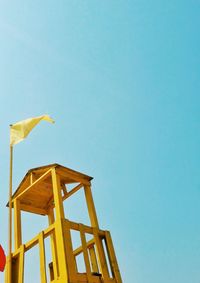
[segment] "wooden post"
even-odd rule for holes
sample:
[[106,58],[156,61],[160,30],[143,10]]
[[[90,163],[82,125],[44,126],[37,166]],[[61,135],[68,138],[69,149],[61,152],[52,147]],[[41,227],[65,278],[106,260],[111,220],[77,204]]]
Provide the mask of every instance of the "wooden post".
[[[56,246],[55,231],[54,232],[50,237],[51,246],[52,258],[53,268],[54,280],[57,280],[58,276],[58,259]],[[55,221],[54,217],[54,213],[53,208],[51,208],[48,213],[48,215],[49,225],[53,224]]]
[[18,282],[21,283],[25,282],[24,281],[24,262],[25,246],[23,245],[20,246],[19,262],[18,268],[19,268],[18,278]]
[[15,242],[15,250],[17,250],[20,246],[22,244],[22,240],[21,225],[21,218],[20,205],[20,201],[17,199],[15,199],[14,202],[14,226]]
[[70,230],[70,223],[67,219],[63,220],[64,234],[63,232],[64,238],[65,246],[67,253],[66,251],[67,265],[67,269],[69,280],[69,282],[77,282],[76,273],[76,265],[75,258],[73,254],[73,251],[72,242]]
[[79,224],[80,235],[81,239],[82,246],[84,259],[85,264],[88,283],[92,283],[93,282],[91,274],[90,263],[88,254],[87,247],[86,239],[83,226],[82,224]]
[[66,255],[65,245],[64,236],[63,226],[62,222],[64,218],[64,210],[62,200],[61,191],[61,187],[59,178],[56,174],[56,171],[53,167],[51,172],[52,176],[53,189],[55,208],[56,216],[55,227],[56,247],[57,251],[59,251],[58,268],[59,277],[64,281],[62,282],[68,282],[67,264]]
[[11,283],[12,281],[12,184],[13,166],[13,147],[14,146],[10,145],[10,168],[9,185],[9,216],[8,233],[8,249],[7,266],[7,282],[5,283]]
[[96,273],[100,273],[99,272],[97,260],[96,253],[94,247],[94,246],[90,247],[89,248],[89,252],[91,261],[92,271],[92,272]]
[[88,209],[91,225],[93,227],[99,228],[98,220],[97,218],[96,211],[92,195],[91,188],[90,186],[84,186],[84,189],[86,201]]
[[117,260],[115,253],[114,248],[112,241],[112,239],[109,231],[106,231],[105,233],[106,241],[106,245],[108,253],[109,260],[111,265],[112,274],[114,278],[115,278],[117,283],[122,283],[122,281],[118,265]]
[[39,237],[39,246],[40,262],[40,275],[41,283],[47,283],[46,268],[46,262],[45,251],[44,240],[44,236],[43,232],[40,232]]
[[107,264],[104,250],[103,245],[98,233],[99,227],[96,211],[92,195],[91,188],[90,186],[84,186],[85,195],[88,209],[91,225],[93,227],[95,244],[97,249],[98,262],[99,262],[101,272],[103,277],[105,281],[109,279],[109,275],[108,268]]
[[94,237],[95,243],[97,249],[98,261],[100,266],[100,270],[103,278],[106,283],[109,279],[109,273],[107,264],[104,250],[102,242],[99,235],[98,230],[97,228],[93,228]]

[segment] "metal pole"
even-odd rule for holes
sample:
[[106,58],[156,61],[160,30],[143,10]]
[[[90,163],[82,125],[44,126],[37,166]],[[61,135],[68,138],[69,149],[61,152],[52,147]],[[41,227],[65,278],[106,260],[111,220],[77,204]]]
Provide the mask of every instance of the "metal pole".
[[7,268],[8,276],[8,283],[11,283],[12,273],[12,184],[13,166],[13,147],[14,146],[10,145],[10,168],[9,185],[9,219],[8,232],[9,236],[8,247],[8,264]]

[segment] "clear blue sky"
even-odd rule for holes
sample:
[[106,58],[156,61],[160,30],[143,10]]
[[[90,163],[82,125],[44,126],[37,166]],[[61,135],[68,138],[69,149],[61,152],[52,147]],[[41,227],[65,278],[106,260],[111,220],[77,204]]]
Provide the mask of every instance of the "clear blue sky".
[[184,1],[115,0],[89,1],[85,0],[57,1],[48,0],[40,1],[1,1],[0,6],[0,184],[0,222],[1,228],[0,241],[6,249],[7,229],[7,210],[5,206],[8,196],[9,138],[8,125],[26,118],[48,113],[57,121],[53,126],[43,122],[37,126],[27,139],[15,147],[14,181],[15,188],[29,168],[56,162],[88,174],[94,177],[93,186],[94,197],[101,227],[111,231],[124,283],[198,283],[200,279],[200,177],[199,173],[200,161],[200,117],[199,113],[200,97],[199,93],[200,51],[199,27],[200,23],[200,2],[196,0]]

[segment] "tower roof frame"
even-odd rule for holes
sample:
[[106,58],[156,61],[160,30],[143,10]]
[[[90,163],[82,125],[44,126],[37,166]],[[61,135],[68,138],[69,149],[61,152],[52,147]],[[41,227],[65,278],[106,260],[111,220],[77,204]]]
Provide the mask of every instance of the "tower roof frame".
[[[87,175],[63,166],[59,164],[56,163],[47,165],[30,169],[26,174],[19,185],[15,192],[12,196],[12,203],[16,199],[20,199],[21,203],[21,209],[25,211],[46,215],[48,212],[49,207],[53,205],[53,192],[51,170],[55,169],[58,176],[59,176],[62,187],[63,193],[63,200],[70,196],[79,189],[85,185],[89,185],[91,180],[93,179],[92,177]],[[75,187],[71,190],[67,192],[65,185],[69,184],[75,184]]]

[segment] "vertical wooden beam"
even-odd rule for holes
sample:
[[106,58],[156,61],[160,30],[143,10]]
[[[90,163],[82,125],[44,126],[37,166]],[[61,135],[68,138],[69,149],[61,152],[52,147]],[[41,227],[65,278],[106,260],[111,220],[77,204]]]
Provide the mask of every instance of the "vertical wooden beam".
[[20,205],[20,201],[16,199],[14,199],[14,234],[15,246],[15,250],[17,250],[20,246],[22,244],[22,240],[21,225],[21,218]]
[[86,201],[88,209],[91,225],[93,227],[99,228],[98,220],[97,218],[96,211],[92,195],[91,188],[90,186],[84,186],[84,189]]
[[108,251],[108,255],[111,266],[112,273],[114,278],[116,279],[116,283],[122,283],[122,281],[118,265],[117,260],[115,253],[114,248],[112,241],[112,239],[109,231],[107,231],[105,232],[106,242],[106,246]]
[[99,273],[98,265],[97,261],[96,254],[94,247],[95,246],[91,246],[90,248],[89,246],[89,251],[91,262],[92,268],[92,272],[97,273]]
[[18,283],[23,283],[24,281],[24,257],[25,249],[24,245],[21,245],[20,248],[19,258],[19,262],[18,269],[19,267],[18,279]]
[[[7,266],[7,262],[6,264],[4,274],[4,283],[8,283],[9,282],[8,279]],[[6,260],[7,260],[7,259],[6,258]]]
[[11,275],[12,269],[12,255],[8,255],[7,257],[6,264],[6,279],[5,283],[12,283],[12,273]]
[[67,263],[68,269],[68,273],[70,278],[70,282],[77,282],[76,273],[77,269],[76,268],[76,263],[75,258],[73,252],[72,242],[70,230],[70,225],[69,221],[65,219],[64,221],[63,219],[64,233],[64,238],[66,251]]
[[85,236],[84,229],[82,224],[79,224],[79,227],[81,240],[83,252],[83,255],[85,264],[88,283],[92,283],[93,282],[91,272],[90,263],[87,249],[87,245]]
[[46,270],[46,263],[45,250],[44,241],[44,237],[43,230],[39,235],[39,247],[40,263],[40,275],[41,283],[47,283]]
[[69,281],[67,269],[66,249],[65,244],[63,226],[64,214],[64,210],[62,201],[61,190],[61,186],[60,182],[59,177],[56,173],[56,169],[52,167],[51,173],[52,177],[53,189],[55,208],[56,215],[55,228],[56,248],[57,255],[59,251],[58,266],[58,274],[62,282],[62,279],[64,283]]
[[[50,236],[51,250],[52,255],[53,271],[54,276],[54,280],[57,280],[58,278],[58,257],[56,247],[55,230]],[[54,217],[54,212],[52,207],[48,212],[48,215],[49,225],[53,224],[55,220]]]
[[52,170],[52,178],[53,188],[54,198],[55,208],[56,216],[56,220],[59,220],[64,219],[64,209],[62,199],[61,190],[61,186],[59,177],[56,173],[56,169],[54,167]]
[[35,175],[32,171],[30,174],[30,185],[32,185],[35,180]]
[[106,259],[102,242],[98,233],[98,229],[97,228],[93,228],[93,230],[94,238],[97,250],[98,260],[100,266],[100,270],[104,281],[106,282],[109,281],[109,273],[107,264]]

